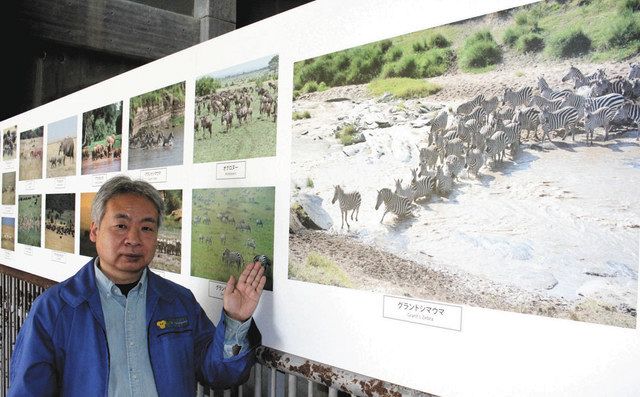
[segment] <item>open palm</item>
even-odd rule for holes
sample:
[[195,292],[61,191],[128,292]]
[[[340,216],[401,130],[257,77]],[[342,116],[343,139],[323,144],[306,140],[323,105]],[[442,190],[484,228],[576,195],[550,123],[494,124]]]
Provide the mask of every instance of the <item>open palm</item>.
[[266,281],[266,276],[264,276],[264,270],[259,261],[246,265],[237,282],[232,274],[229,279],[226,286],[223,297],[223,306],[227,315],[236,320],[243,322],[250,318],[253,314],[257,306]]

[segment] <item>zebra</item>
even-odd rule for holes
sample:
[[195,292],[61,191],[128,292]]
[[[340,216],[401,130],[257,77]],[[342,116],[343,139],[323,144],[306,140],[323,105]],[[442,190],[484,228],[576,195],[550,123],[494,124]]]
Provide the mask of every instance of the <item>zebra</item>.
[[247,247],[252,248],[252,249],[255,253],[256,248],[256,244],[255,239],[251,238],[250,238],[246,240],[245,245]]
[[580,120],[584,114],[585,102],[585,97],[574,93],[568,93],[565,97],[560,108],[570,106],[576,108],[578,111],[578,116]]
[[428,175],[423,178],[419,179],[417,177],[417,169],[411,169],[412,175],[411,188],[413,191],[413,200],[416,201],[420,198],[425,197],[423,198],[429,199],[432,193],[436,191],[436,177]]
[[464,154],[464,144],[460,138],[455,138],[445,142],[444,151],[444,156],[445,158],[450,155],[454,155],[461,156]]
[[572,91],[567,89],[560,91],[555,91],[550,88],[544,77],[538,77],[538,87],[540,91],[542,96],[548,99],[553,100],[562,97],[566,96],[566,94]]
[[507,105],[514,109],[518,106],[524,105],[528,107],[532,97],[532,88],[527,86],[515,91],[511,90],[510,88],[506,88],[504,93],[503,100],[503,105]]
[[[616,116],[620,113],[624,113],[625,118],[632,120],[636,127],[636,140],[639,140],[640,134],[640,105],[630,102],[626,102],[618,111]],[[635,64],[638,65],[640,64]]]
[[244,262],[242,255],[238,252],[234,251],[231,251],[227,248],[226,247],[222,254],[222,259],[224,263],[227,267],[231,267],[231,265],[235,264],[239,270]]
[[585,76],[579,69],[572,65],[570,68],[568,73],[563,77],[561,81],[565,82],[569,80],[574,80],[574,89],[587,85],[591,85],[599,79],[605,78],[605,73],[603,69],[598,69],[593,73],[589,75]]
[[513,159],[519,148],[520,142],[520,136],[521,130],[519,122],[511,122],[504,125],[502,129],[505,134],[506,139],[505,144],[506,147],[510,148],[510,154]]
[[496,110],[498,105],[499,100],[498,97],[494,96],[486,100],[483,100],[480,105],[485,111],[487,115],[492,112]]
[[394,193],[399,196],[408,198],[409,200],[413,201],[413,192],[410,185],[407,187],[402,187],[402,179],[396,179],[395,182],[395,189]]
[[439,165],[437,168],[436,179],[436,191],[442,196],[448,196],[453,189],[453,181],[448,170],[443,170],[443,166]]
[[559,98],[552,100],[546,98],[535,94],[532,98],[532,103],[540,110],[546,109],[551,111],[555,111],[561,108],[565,98]]
[[467,170],[467,178],[469,178],[469,174],[472,173],[477,177],[479,176],[479,171],[484,163],[484,155],[480,149],[468,149],[465,156],[465,165],[464,165]]
[[527,131],[525,139],[529,139],[529,133],[533,130],[534,137],[538,140],[537,132],[539,124],[539,114],[538,110],[532,107],[525,107],[518,110],[514,116],[513,120],[519,123],[521,131]]
[[479,121],[480,122],[485,122],[487,119],[487,113],[482,106],[476,106],[469,114],[464,116],[460,118],[460,122],[465,122],[471,119],[475,119]]
[[430,168],[434,169],[438,159],[438,153],[436,145],[431,145],[426,148],[421,148],[419,154],[420,164],[425,164],[426,169]]
[[623,105],[625,100],[623,96],[615,93],[605,95],[592,98],[585,98],[585,110],[593,111],[603,107],[606,107],[618,109]]
[[459,122],[457,129],[457,136],[465,142],[467,143],[467,147],[469,147],[471,143],[471,139],[473,135],[479,131],[480,127],[480,123],[475,119],[470,119],[463,123]]
[[485,151],[487,155],[492,157],[494,163],[498,161],[502,162],[504,154],[507,144],[507,134],[503,131],[496,131],[491,137],[486,139],[486,147]]
[[459,105],[455,112],[458,115],[467,115],[471,113],[475,108],[483,103],[485,99],[483,94],[479,94],[469,101],[463,103]]
[[445,164],[449,172],[449,174],[452,178],[457,179],[458,174],[460,173],[464,166],[464,162],[461,157],[454,155],[450,155],[445,158]]
[[550,112],[544,109],[539,116],[543,131],[543,136],[542,141],[544,141],[544,135],[551,141],[549,133],[551,131],[560,129],[564,129],[565,131],[562,139],[564,140],[568,134],[568,130],[571,129],[572,135],[572,140],[574,140],[575,130],[576,124],[578,120],[578,110],[572,107],[565,107],[554,112]]
[[380,223],[382,223],[386,213],[390,212],[394,213],[397,217],[402,219],[407,217],[412,216],[412,208],[413,206],[410,200],[404,197],[399,196],[391,192],[390,188],[382,188],[384,189],[378,190],[375,208],[376,211],[384,201],[385,210],[381,219]]
[[440,113],[426,123],[427,126],[431,126],[429,138],[429,144],[431,144],[431,140],[436,138],[435,134],[437,134],[445,130],[448,122],[448,113],[446,110],[442,110]]
[[361,204],[361,196],[359,192],[355,191],[356,192],[346,193],[344,192],[340,185],[334,185],[334,195],[331,203],[334,204],[338,199],[341,212],[341,230],[346,222],[349,230],[350,226],[347,220],[348,211],[352,209],[351,217],[352,221],[355,213],[355,221],[359,221],[358,220],[359,209]]
[[593,112],[587,111],[585,115],[585,128],[587,137],[587,141],[591,146],[593,142],[593,133],[595,129],[599,127],[603,127],[605,132],[605,142],[608,138],[608,134],[610,129],[610,124],[618,110],[611,108],[603,107]]
[[632,84],[628,79],[619,78],[612,81],[605,79],[601,79],[596,82],[593,87],[592,94],[596,96],[601,96],[612,93],[623,95],[626,92],[631,92],[632,88]]

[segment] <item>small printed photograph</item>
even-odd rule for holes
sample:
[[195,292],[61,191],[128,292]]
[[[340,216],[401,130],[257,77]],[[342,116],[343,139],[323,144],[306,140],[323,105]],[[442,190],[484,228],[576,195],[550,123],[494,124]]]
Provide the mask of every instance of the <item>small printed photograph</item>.
[[17,134],[17,126],[13,126],[3,130],[2,143],[2,160],[11,160],[16,158],[16,152],[17,144],[16,140]]
[[16,171],[12,172],[2,173],[2,199],[1,201],[2,205],[15,205],[15,200],[16,192],[15,194],[16,184]]
[[19,173],[19,180],[25,180],[42,179],[43,151],[43,132],[44,128],[42,126],[34,129],[25,131],[20,133],[20,150]]
[[90,240],[90,228],[92,220],[91,217],[91,207],[96,194],[95,192],[89,192],[87,193],[81,193],[80,200],[80,242],[79,251],[80,255],[91,257],[96,257],[97,253],[95,243]]
[[83,113],[82,132],[82,175],[112,172],[117,172],[121,170],[122,132],[122,101]]
[[191,254],[191,276],[226,282],[232,274],[237,278],[247,263],[251,263],[256,256],[263,256],[262,263],[267,265],[265,273],[267,277],[266,290],[273,290],[273,274],[274,220],[275,187],[245,187],[247,188],[193,189],[193,204]]
[[130,102],[128,169],[136,169],[183,165],[184,139],[185,81],[150,92],[132,98]]
[[1,248],[6,250],[15,251],[15,218],[9,217],[2,217],[2,227]]
[[182,190],[161,190],[160,193],[163,198],[164,204],[164,210],[162,214],[162,224],[158,233],[158,241],[155,256],[149,267],[154,269],[176,273],[180,273],[181,269],[181,257],[182,249],[181,245],[182,221]]
[[47,159],[46,174],[48,178],[71,176],[75,175],[76,171],[75,151],[77,135],[77,116],[73,116],[57,122],[48,125],[47,136]]
[[75,193],[65,193],[63,194],[46,194],[45,217],[45,248],[74,254],[75,222]]
[[18,198],[18,243],[32,246],[41,247],[41,225],[42,195],[20,195]]
[[275,55],[262,58],[230,68],[199,77],[196,82],[195,116],[194,127],[194,163],[199,163],[276,156],[276,129],[278,70],[279,57]]

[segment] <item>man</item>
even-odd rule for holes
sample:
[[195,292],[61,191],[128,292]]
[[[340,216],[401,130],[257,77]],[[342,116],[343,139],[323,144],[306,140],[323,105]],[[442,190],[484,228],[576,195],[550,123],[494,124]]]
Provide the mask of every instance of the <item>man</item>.
[[106,182],[97,193],[92,206],[91,240],[95,242],[98,255],[69,279],[49,289],[36,300],[18,336],[12,359],[9,396],[196,396],[196,380],[220,389],[245,381],[254,362],[254,352],[262,338],[251,317],[257,306],[266,280],[260,261],[247,265],[237,282],[231,275],[223,295],[223,315],[215,328],[189,290],[154,274],[147,268],[154,256],[163,205],[159,192],[148,183],[119,175]]

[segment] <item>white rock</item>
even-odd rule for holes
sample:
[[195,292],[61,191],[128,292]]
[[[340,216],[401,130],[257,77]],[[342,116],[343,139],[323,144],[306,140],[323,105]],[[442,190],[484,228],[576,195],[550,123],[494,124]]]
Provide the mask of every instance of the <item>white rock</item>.
[[309,217],[316,225],[322,229],[327,230],[333,226],[333,222],[330,215],[323,209],[323,200],[320,196],[305,194],[300,194],[298,198],[298,202],[303,208]]

